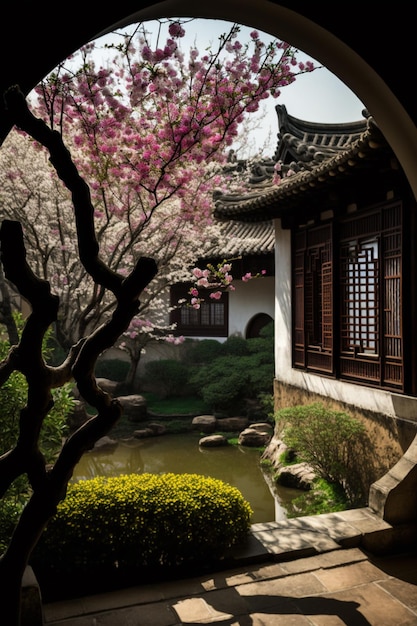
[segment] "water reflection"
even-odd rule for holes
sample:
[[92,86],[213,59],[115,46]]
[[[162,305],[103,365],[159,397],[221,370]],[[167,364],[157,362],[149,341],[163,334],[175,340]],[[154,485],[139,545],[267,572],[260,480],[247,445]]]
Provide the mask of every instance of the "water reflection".
[[101,451],[91,451],[85,454],[75,469],[73,480],[88,479],[99,475],[112,476],[128,473],[195,473],[220,479],[238,488],[249,502],[254,512],[252,523],[267,522],[285,518],[285,502],[289,502],[294,497],[296,490],[283,488],[274,498],[268,479],[263,473],[259,463],[260,453],[252,448],[231,445],[214,448],[201,448],[198,444],[200,437],[199,433],[187,433],[178,435],[164,435],[160,437],[120,441],[115,448]]

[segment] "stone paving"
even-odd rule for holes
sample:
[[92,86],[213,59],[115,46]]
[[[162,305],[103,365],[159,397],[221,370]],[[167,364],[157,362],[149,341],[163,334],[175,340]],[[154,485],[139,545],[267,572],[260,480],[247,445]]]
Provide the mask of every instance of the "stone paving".
[[[123,590],[43,605],[44,625],[49,626],[194,626],[208,624],[226,626],[417,626],[417,544],[414,552],[388,554],[383,549],[393,529],[368,508],[254,525],[247,546],[229,555],[226,569],[190,579],[138,586]],[[363,545],[383,546],[378,557]]]

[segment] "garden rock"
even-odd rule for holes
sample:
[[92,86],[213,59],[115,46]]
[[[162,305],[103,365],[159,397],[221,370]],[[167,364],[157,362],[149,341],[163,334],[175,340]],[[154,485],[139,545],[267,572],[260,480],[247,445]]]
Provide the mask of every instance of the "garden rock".
[[228,443],[227,438],[220,434],[216,434],[201,438],[199,441],[199,446],[204,447],[217,447],[221,446],[228,445]]
[[114,396],[116,393],[119,383],[106,378],[97,378],[96,381],[99,387],[104,391]]
[[166,433],[166,426],[162,424],[158,423],[149,423],[144,429],[134,430],[133,437],[137,439],[163,435]]
[[264,422],[260,423],[256,423],[250,424],[249,428],[256,430],[260,432],[266,432],[270,433],[271,436],[273,431],[273,427],[270,423]]
[[244,417],[229,417],[225,418],[217,419],[217,430],[224,432],[239,432],[243,430],[248,427],[249,423],[248,418]]
[[147,427],[142,429],[136,430],[133,433],[133,437],[137,439],[147,438],[152,437],[156,436],[155,435],[154,431],[150,428]]
[[264,432],[251,428],[245,428],[239,435],[238,441],[239,445],[250,447],[262,447],[268,444],[271,438],[271,434],[268,432]]
[[94,450],[99,451],[106,451],[106,452],[114,449],[117,447],[118,443],[117,441],[107,436],[104,436],[99,439],[98,439],[94,445]]
[[287,487],[301,489],[307,491],[311,489],[316,478],[316,474],[308,463],[304,462],[282,467],[278,475],[277,480],[278,484]]
[[282,466],[282,460],[281,462],[282,455],[288,451],[288,447],[280,438],[275,435],[274,434],[262,455],[261,460],[265,460],[269,461],[275,470],[280,470]]
[[201,415],[193,418],[192,422],[192,426],[204,433],[213,433],[216,429],[217,421],[215,417],[211,415]]
[[147,428],[151,430],[155,436],[157,436],[162,435],[166,433],[166,426],[162,424],[158,423],[149,423],[147,427]]
[[123,409],[123,413],[125,414],[129,421],[136,422],[144,421],[147,417],[147,406],[145,398],[141,395],[137,394],[132,394],[125,396],[120,396],[117,398],[121,405]]

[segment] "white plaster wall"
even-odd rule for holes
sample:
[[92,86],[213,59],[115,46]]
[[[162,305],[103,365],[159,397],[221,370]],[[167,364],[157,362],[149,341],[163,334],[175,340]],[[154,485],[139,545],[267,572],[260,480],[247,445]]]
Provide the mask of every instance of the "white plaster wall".
[[278,381],[304,389],[360,408],[417,423],[417,398],[345,382],[304,372],[300,370],[292,368],[291,341],[291,242],[290,231],[281,229],[281,220],[276,220],[276,253],[275,266],[276,282],[275,311],[275,376]]
[[261,277],[249,281],[245,283],[239,280],[234,281],[235,291],[229,293],[229,335],[239,334],[245,337],[247,327],[251,319],[257,314],[262,313],[269,315],[274,320],[275,308],[274,301],[275,277]]
[[[246,283],[234,278],[233,285],[236,290],[229,293],[229,335],[236,335],[246,336],[246,330],[249,323],[254,316],[260,313],[264,313],[274,319],[275,309],[275,281],[274,277],[263,277],[251,280]],[[207,338],[216,340],[223,343],[228,337],[206,337],[200,336],[192,338],[201,340]]]

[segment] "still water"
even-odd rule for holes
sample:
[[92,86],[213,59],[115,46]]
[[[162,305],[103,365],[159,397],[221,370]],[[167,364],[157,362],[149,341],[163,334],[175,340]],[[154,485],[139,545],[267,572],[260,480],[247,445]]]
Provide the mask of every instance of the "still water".
[[252,448],[231,445],[213,448],[201,448],[198,444],[201,435],[197,433],[186,433],[142,439],[121,440],[112,450],[90,451],[84,455],[74,470],[73,480],[88,479],[99,475],[112,476],[129,473],[195,473],[220,479],[239,489],[254,511],[251,523],[268,522],[286,518],[285,504],[299,494],[298,490],[282,488],[276,493],[260,466],[260,452]]

